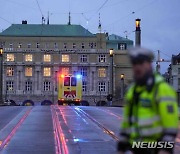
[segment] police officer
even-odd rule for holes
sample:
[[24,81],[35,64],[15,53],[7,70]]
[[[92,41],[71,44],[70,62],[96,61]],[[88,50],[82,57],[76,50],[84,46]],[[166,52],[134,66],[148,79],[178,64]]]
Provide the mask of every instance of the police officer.
[[[119,153],[124,153],[129,150],[136,154],[172,154],[173,150],[172,146],[169,147],[166,145],[168,141],[169,144],[174,143],[178,128],[178,110],[176,92],[164,81],[163,77],[156,73],[153,73],[153,68],[152,63],[154,56],[153,52],[150,50],[138,47],[137,47],[130,50],[129,51],[130,60],[132,64],[133,71],[135,83],[130,87],[126,95],[125,100],[124,116],[123,121],[121,127],[120,136],[120,140],[118,144],[118,149]],[[155,148],[146,148],[147,143],[156,143],[154,142],[160,143],[159,142],[163,143],[163,147],[161,146],[155,146]],[[144,148],[140,148],[140,149],[136,147],[132,148],[133,142],[144,142],[143,144]]]

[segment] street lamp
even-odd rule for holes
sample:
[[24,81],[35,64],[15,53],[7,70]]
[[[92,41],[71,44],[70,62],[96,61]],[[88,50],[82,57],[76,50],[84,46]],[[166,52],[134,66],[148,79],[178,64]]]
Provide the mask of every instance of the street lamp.
[[114,90],[113,86],[114,88],[114,76],[113,78],[114,74],[113,71],[114,67],[113,66],[113,62],[114,50],[112,49],[109,50],[110,58],[110,86],[109,97],[110,95],[112,99],[111,100],[109,104],[110,107],[112,104],[113,94]]
[[121,99],[123,99],[124,95],[124,79],[125,75],[123,74],[120,75],[121,81]]
[[110,57],[113,57],[114,51],[115,50],[111,49],[109,51]]
[[0,48],[0,103],[2,106],[3,102],[3,48]]

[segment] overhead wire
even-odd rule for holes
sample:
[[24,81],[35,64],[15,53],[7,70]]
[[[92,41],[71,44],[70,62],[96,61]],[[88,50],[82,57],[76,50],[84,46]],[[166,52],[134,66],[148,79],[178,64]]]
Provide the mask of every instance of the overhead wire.
[[44,16],[39,3],[38,0],[36,0],[36,2],[38,6],[38,8],[42,16],[43,18]]
[[125,19],[130,16],[134,14],[136,14],[136,13],[141,11],[155,2],[159,1],[157,0],[152,0],[150,3],[146,4],[139,8],[134,11],[133,11],[127,15],[126,15],[111,23],[105,26],[106,28],[112,26],[110,25],[115,25],[113,24],[123,20],[124,19]]
[[1,19],[10,24],[13,24],[11,22],[6,19],[2,17],[0,17],[0,19]]

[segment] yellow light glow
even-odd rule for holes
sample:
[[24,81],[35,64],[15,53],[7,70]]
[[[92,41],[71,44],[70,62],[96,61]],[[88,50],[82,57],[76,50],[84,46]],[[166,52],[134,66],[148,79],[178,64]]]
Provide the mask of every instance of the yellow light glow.
[[109,54],[110,52],[110,56],[112,56],[114,54],[114,50],[112,49],[110,49]]
[[140,27],[140,20],[136,20],[136,27]]
[[121,74],[121,79],[124,79],[124,74]]
[[3,53],[3,49],[1,47],[0,49],[0,53],[2,56]]

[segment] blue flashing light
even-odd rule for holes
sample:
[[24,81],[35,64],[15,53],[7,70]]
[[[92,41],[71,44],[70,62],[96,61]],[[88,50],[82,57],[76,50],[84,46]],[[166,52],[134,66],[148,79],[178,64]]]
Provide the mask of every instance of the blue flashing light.
[[80,79],[81,77],[81,75],[79,74],[75,76],[77,77],[75,78]]

